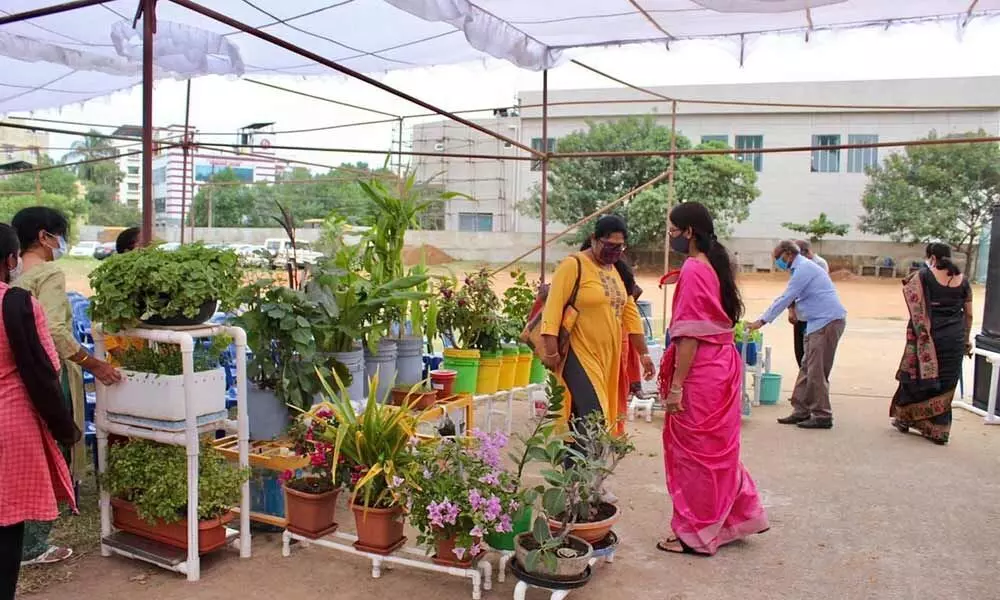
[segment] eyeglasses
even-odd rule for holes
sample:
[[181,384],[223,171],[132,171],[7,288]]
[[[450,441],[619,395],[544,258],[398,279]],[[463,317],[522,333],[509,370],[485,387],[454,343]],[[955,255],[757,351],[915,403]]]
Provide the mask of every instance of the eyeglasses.
[[599,240],[602,245],[602,247],[607,249],[610,251],[624,251],[626,247],[626,243],[612,243],[606,240]]

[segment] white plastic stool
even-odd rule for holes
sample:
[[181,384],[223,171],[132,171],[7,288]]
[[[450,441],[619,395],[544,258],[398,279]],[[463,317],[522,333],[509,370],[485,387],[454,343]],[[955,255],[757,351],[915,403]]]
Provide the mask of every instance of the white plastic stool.
[[633,422],[638,411],[643,411],[645,420],[648,424],[652,422],[655,398],[651,396],[641,397],[634,394],[628,404],[628,420]]

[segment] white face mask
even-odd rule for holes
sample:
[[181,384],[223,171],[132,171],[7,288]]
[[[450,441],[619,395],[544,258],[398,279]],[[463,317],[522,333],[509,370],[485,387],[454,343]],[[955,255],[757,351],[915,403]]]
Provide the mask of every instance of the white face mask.
[[18,255],[17,263],[15,267],[11,269],[9,273],[9,277],[11,282],[15,281],[20,278],[23,272],[23,262],[22,258]]
[[934,268],[934,264],[930,259],[926,259],[925,262],[926,266],[930,269],[932,269]]
[[54,238],[57,242],[57,247],[48,246],[52,252],[53,260],[58,260],[66,254],[67,248],[67,243],[64,237],[48,234],[50,238]]

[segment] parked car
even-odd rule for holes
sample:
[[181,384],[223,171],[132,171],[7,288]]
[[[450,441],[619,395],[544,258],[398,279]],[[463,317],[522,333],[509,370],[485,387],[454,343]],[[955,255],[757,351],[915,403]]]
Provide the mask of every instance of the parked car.
[[103,260],[116,253],[116,244],[112,242],[99,244],[93,253],[93,257],[99,260]]
[[174,251],[180,248],[181,243],[174,242],[160,244],[157,248],[164,251]]
[[[290,240],[279,238],[265,239],[265,247],[271,257],[271,264],[272,268],[284,268],[286,264],[292,260],[292,244]],[[318,260],[323,257],[323,254],[312,250],[308,242],[297,241],[295,248],[295,257],[298,268],[304,268],[307,266],[315,265]]]
[[99,244],[95,241],[82,241],[72,247],[69,252],[69,256],[74,257],[92,257]]
[[238,244],[229,246],[239,257],[244,266],[265,268],[270,266],[271,262],[271,256],[267,249],[263,246],[247,244]]

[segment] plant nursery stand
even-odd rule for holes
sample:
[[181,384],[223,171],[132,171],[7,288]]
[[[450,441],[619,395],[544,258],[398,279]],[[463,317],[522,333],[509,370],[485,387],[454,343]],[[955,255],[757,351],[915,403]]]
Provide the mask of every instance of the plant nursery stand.
[[[238,462],[243,469],[249,466],[249,425],[246,408],[246,335],[243,329],[236,327],[206,325],[182,330],[160,329],[137,329],[124,332],[124,336],[180,346],[183,370],[183,428],[176,424],[165,423],[142,413],[142,401],[133,403],[137,409],[129,412],[117,412],[109,417],[109,388],[97,382],[95,420],[99,475],[107,469],[108,434],[147,439],[162,443],[186,446],[188,473],[187,552],[125,532],[113,532],[110,494],[105,491],[100,492],[101,554],[106,557],[115,554],[144,561],[187,576],[188,581],[198,581],[200,577],[198,495],[199,435],[225,428],[237,430]],[[225,412],[199,416],[198,409],[204,399],[195,397],[195,378],[193,356],[195,338],[213,337],[226,334],[233,339],[236,347],[237,377],[237,422],[227,421]],[[242,559],[251,557],[250,506],[249,481],[242,484],[239,520],[239,530],[227,529],[227,541],[237,547]],[[93,329],[96,356],[106,358],[103,327],[95,322]],[[178,408],[158,406],[150,409]]]
[[[472,580],[472,600],[482,600],[482,590],[490,590],[492,586],[492,566],[485,558],[468,568],[452,567],[435,564],[422,548],[405,546],[391,554],[385,555],[361,551],[355,548],[353,544],[358,539],[354,535],[338,532],[323,538],[313,539],[290,532],[286,529],[282,537],[282,555],[287,558],[291,553],[291,544],[293,540],[305,545],[313,544],[321,547],[344,552],[369,559],[372,565],[372,578],[377,579],[381,577],[383,566],[387,569],[396,564]],[[396,553],[405,553],[414,557],[401,556]]]
[[491,394],[481,394],[474,397],[475,405],[483,402],[487,405],[485,410],[486,420],[486,431],[492,433],[494,429],[493,417],[504,417],[504,430],[507,435],[512,433],[513,401],[518,394],[525,394],[530,405],[536,393],[540,392],[544,394],[545,390],[545,384],[530,384],[522,387],[516,387]]
[[[548,587],[552,584],[536,578],[525,572],[521,566],[516,561],[511,561],[511,568],[518,580],[514,593],[514,600],[525,600],[528,588],[542,589],[550,592],[550,600],[564,600],[572,590],[582,587],[589,581],[596,567],[602,560],[606,563],[613,563],[619,540],[615,532],[611,532],[601,541],[594,545],[593,555],[589,562],[589,566],[579,581],[569,582],[559,587]],[[507,552],[502,552],[500,569],[498,573],[498,581],[503,583],[505,575],[504,570],[513,553]]]

